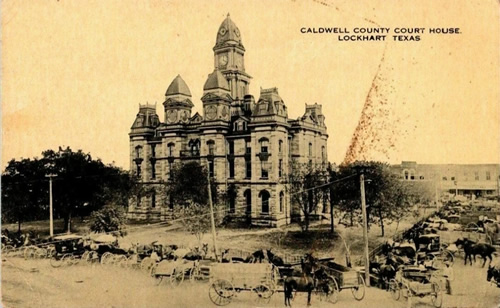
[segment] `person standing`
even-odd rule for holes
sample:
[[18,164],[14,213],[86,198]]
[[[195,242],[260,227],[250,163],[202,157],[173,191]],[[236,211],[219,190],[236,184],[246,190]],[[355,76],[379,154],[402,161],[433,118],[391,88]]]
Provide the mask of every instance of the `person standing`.
[[443,276],[446,280],[446,293],[450,295],[452,295],[452,288],[451,283],[454,279],[454,274],[453,269],[449,261],[446,261],[444,262],[445,266],[443,269]]

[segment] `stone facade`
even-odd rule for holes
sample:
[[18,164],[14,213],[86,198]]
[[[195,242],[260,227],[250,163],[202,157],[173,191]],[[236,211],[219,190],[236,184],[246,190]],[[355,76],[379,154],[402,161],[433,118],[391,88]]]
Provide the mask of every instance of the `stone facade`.
[[171,215],[171,204],[161,188],[163,183],[169,180],[169,173],[174,163],[195,160],[208,167],[210,176],[214,178],[219,191],[226,191],[232,183],[237,189],[237,195],[228,201],[227,214],[235,220],[245,221],[254,225],[279,226],[290,222],[292,214],[298,211],[292,210],[288,180],[290,162],[322,164],[327,163],[327,131],[321,104],[306,104],[304,116],[289,120],[286,105],[280,96],[277,88],[261,89],[257,102],[249,92],[250,75],[245,72],[244,57],[245,50],[239,30],[228,15],[219,28],[214,49],[214,71],[207,77],[202,98],[203,115],[190,113],[194,106],[189,88],[180,75],[175,78],[166,91],[164,104],[165,118],[161,123],[153,105],[141,105],[130,132],[130,168],[150,191],[129,201],[129,218],[144,220],[168,220]]

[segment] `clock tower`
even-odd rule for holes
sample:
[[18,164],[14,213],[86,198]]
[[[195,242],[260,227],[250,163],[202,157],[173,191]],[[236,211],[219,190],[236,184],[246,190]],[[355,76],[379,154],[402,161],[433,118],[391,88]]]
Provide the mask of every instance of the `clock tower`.
[[229,86],[231,96],[235,103],[242,103],[244,96],[248,94],[248,88],[251,77],[245,72],[244,55],[245,49],[242,43],[241,34],[238,28],[230,18],[229,13],[226,18],[221,24],[217,33],[216,44],[213,49],[214,53],[214,58],[215,69],[220,71],[227,81]]

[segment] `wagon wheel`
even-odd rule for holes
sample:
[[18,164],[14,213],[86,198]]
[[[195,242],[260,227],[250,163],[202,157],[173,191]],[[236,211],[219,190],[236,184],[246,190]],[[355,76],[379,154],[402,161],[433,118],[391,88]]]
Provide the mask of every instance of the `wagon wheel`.
[[124,255],[118,255],[113,258],[113,265],[116,265],[122,267],[126,267],[127,257]]
[[3,246],[2,244],[2,255],[4,256],[8,256],[14,252],[15,248],[11,245],[7,245]]
[[112,253],[108,252],[105,252],[101,257],[100,263],[103,265],[111,264],[114,256]]
[[405,297],[407,301],[407,306],[410,307],[411,307],[411,304],[412,292],[410,288],[408,283],[406,282],[404,282],[401,287],[402,288],[401,290],[403,297]]
[[454,260],[453,254],[449,251],[446,250],[442,251],[440,255],[435,257],[434,264],[433,262],[434,267],[439,268],[443,268],[445,267],[444,262],[446,261],[450,263],[450,266],[453,266]]
[[252,289],[257,294],[256,302],[259,304],[265,304],[269,303],[271,298],[274,293],[274,291],[272,287],[266,284],[261,284]]
[[170,275],[170,283],[172,286],[176,286],[180,285],[184,281],[185,269],[181,267],[178,267],[173,269],[171,274]]
[[431,301],[433,305],[437,308],[439,308],[442,306],[443,296],[442,291],[440,287],[436,282],[432,282],[432,288]]
[[47,257],[49,258],[53,258],[55,257],[57,253],[54,246],[51,246],[47,248]]
[[152,263],[150,267],[148,271],[149,271],[150,276],[154,277],[156,274],[156,273],[159,263]]
[[99,257],[97,252],[95,251],[89,251],[85,258],[84,259],[82,255],[82,260],[83,260],[88,263],[94,264],[95,263],[99,263]]
[[138,264],[138,256],[137,254],[133,254],[128,257],[127,263],[127,267],[132,267],[132,268],[136,267],[141,264]]
[[329,278],[322,286],[320,290],[318,290],[319,292],[320,300],[324,300],[330,303],[334,304],[338,301],[339,291],[339,287],[337,281],[333,278]]
[[365,294],[365,283],[364,278],[360,275],[358,273],[358,285],[355,287],[351,288],[351,291],[354,298],[358,301],[360,301],[364,298]]
[[401,291],[399,287],[399,284],[394,280],[396,279],[391,279],[389,283],[389,290],[393,299],[398,301],[401,295]]
[[233,285],[229,281],[222,279],[218,279],[211,284],[209,288],[209,298],[215,305],[219,306],[223,306],[227,305],[231,302],[234,295],[235,295],[235,291]]
[[39,247],[35,250],[34,257],[39,259],[43,259],[47,257],[48,253],[47,249],[46,249],[42,247]]
[[62,256],[54,255],[50,260],[50,265],[55,268],[59,268],[63,263],[62,262]]
[[23,255],[25,260],[34,258],[36,253],[36,249],[38,249],[34,246],[27,246],[24,250]]
[[69,254],[64,254],[61,259],[63,265],[71,266],[77,263],[76,259],[73,255]]
[[143,270],[148,271],[150,270],[152,265],[156,263],[155,262],[152,258],[148,257],[146,257],[141,261],[140,268]]
[[190,269],[190,273],[189,278],[191,283],[192,283],[197,280],[200,280],[202,278],[199,266],[194,266]]

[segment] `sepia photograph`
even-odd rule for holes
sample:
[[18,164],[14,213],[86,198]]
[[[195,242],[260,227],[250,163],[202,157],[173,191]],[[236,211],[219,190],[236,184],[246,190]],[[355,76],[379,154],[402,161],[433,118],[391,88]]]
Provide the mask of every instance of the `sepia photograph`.
[[500,308],[500,2],[492,0],[360,0],[236,0],[232,1],[170,0],[5,0],[0,3],[1,33],[1,199],[0,308],[52,308],[258,307]]

